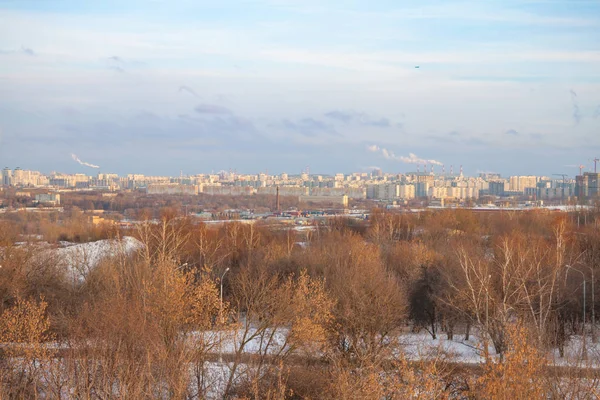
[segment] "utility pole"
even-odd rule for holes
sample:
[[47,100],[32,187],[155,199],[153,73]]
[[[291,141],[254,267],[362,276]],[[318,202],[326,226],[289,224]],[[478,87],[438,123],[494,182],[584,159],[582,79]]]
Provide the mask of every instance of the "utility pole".
[[582,360],[587,360],[586,337],[585,327],[586,317],[586,279],[585,275],[582,271],[575,268],[570,265],[566,265],[565,278],[568,273],[569,269],[571,269],[581,274],[583,279],[583,313],[582,320],[583,318],[582,337]]
[[592,289],[591,298],[591,317],[592,321],[591,328],[592,343],[596,343],[597,339],[595,329],[595,298],[594,277],[594,265],[592,265],[591,270],[591,291]]

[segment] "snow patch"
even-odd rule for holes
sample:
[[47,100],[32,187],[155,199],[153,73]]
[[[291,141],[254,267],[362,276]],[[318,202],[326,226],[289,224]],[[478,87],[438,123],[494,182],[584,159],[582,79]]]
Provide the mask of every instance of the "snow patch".
[[53,250],[54,254],[59,260],[59,265],[65,268],[66,272],[68,278],[75,282],[83,282],[89,272],[93,269],[103,260],[110,257],[121,256],[126,256],[142,248],[143,244],[138,240],[130,236],[126,236],[119,240],[115,239],[106,239],[93,242],[76,244],[65,242],[60,242],[64,247]]

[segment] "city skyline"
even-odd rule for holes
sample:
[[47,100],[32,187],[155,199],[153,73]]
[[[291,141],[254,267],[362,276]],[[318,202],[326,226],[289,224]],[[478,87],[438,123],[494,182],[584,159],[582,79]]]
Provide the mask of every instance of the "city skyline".
[[[193,170],[189,171],[179,170],[172,174],[166,172],[152,173],[143,173],[142,171],[134,170],[119,172],[97,166],[81,160],[72,153],[72,157],[79,166],[76,165],[70,169],[60,170],[56,168],[50,168],[46,170],[39,170],[20,165],[16,166],[4,166],[4,169],[12,171],[16,170],[29,171],[46,175],[84,175],[90,177],[102,175],[113,175],[121,177],[126,177],[132,175],[169,177],[171,178],[216,175],[247,176],[255,176],[266,175],[272,177],[282,176],[298,177],[305,174],[312,177],[322,176],[331,178],[341,174],[345,176],[360,175],[377,177],[379,173],[388,176],[421,174],[426,175],[454,177],[462,176],[466,177],[495,176],[506,178],[513,176],[529,176],[548,177],[559,181],[562,174],[569,179],[574,180],[576,176],[586,173],[594,173],[594,160],[589,160],[592,165],[566,165],[562,170],[572,172],[563,174],[550,172],[538,174],[529,173],[519,174],[504,174],[498,171],[484,170],[477,170],[470,173],[464,170],[463,165],[428,164],[409,163],[413,167],[408,167],[403,170],[386,170],[377,166],[373,166],[347,171],[341,171],[341,169],[335,169],[331,172],[314,171],[309,164],[298,171],[287,169],[276,171],[265,169],[253,171],[240,171],[235,168],[223,169],[213,168],[209,170]],[[600,165],[595,169],[600,170]]]
[[62,0],[41,2],[0,0],[0,165],[38,170],[91,173],[90,169],[75,163],[72,154],[104,171],[122,174],[131,171],[152,175],[217,170],[299,172],[309,164],[311,171],[325,174],[346,173],[378,167],[387,172],[415,172],[417,159],[457,167],[462,164],[466,175],[488,170],[508,175],[577,174],[580,163],[593,170],[592,160],[600,151],[600,3],[591,1],[544,1],[440,2],[379,1],[364,5],[349,2],[283,1],[214,2],[110,1],[99,4]]
[[[333,175],[311,174],[308,169],[300,174],[270,174],[266,171],[256,174],[239,174],[234,171],[220,171],[216,173],[172,176],[149,176],[141,174],[129,174],[125,176],[97,171],[97,175],[53,173],[49,174],[18,168],[12,170],[7,167],[1,171],[0,191],[10,187],[16,188],[15,196],[31,198],[31,191],[44,190],[59,192],[87,191],[100,192],[104,195],[122,191],[140,191],[152,195],[213,195],[246,196],[255,194],[296,197],[303,202],[332,202],[348,207],[348,200],[411,201],[417,199],[432,201],[434,205],[443,207],[448,202],[465,202],[470,205],[482,198],[485,205],[490,203],[491,199],[502,202],[509,198],[528,201],[540,201],[548,200],[562,204],[575,201],[580,203],[597,198],[600,173],[583,171],[573,180],[565,174],[554,174],[550,176],[539,176],[531,175],[503,177],[499,174],[481,173],[477,176],[464,175],[462,169],[435,174],[432,170],[404,174],[384,173],[380,169],[369,172],[356,172],[349,174],[337,173]],[[73,154],[72,159],[83,165],[99,170],[98,166],[85,162]],[[46,202],[60,203],[60,198],[49,198]],[[44,197],[37,192],[36,199]],[[387,157],[396,157],[389,152]]]

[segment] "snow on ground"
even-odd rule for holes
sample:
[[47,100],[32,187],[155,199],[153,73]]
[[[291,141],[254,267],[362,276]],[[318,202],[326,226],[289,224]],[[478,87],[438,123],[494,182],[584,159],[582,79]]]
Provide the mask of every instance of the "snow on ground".
[[[438,335],[435,340],[426,332],[413,333],[405,332],[398,337],[399,348],[409,360],[421,360],[441,357],[445,360],[458,363],[475,364],[484,362],[484,343],[476,333],[470,335],[469,340],[465,340],[464,334],[455,334],[453,340],[448,340],[446,334]],[[565,345],[565,356],[561,358],[557,349],[550,349],[546,355],[550,365],[563,366],[575,366],[595,368],[600,368],[600,342],[592,344],[591,337],[586,337],[586,360],[581,360],[582,350],[582,336],[573,336]],[[244,346],[244,353],[253,354],[261,353],[274,354],[280,351],[288,333],[287,328],[278,328],[273,337],[272,343],[268,346],[258,336]],[[239,348],[242,332],[222,331],[222,345],[221,350],[223,354],[233,354]],[[488,341],[488,352],[492,357],[496,354],[492,342]],[[215,341],[217,332],[211,331],[203,334],[212,336]],[[271,331],[267,330],[264,336],[268,338]],[[248,334],[252,334],[256,331],[251,329]]]
[[[482,341],[475,335],[471,335],[469,340],[465,340],[463,335],[454,335],[454,340],[448,340],[445,334],[440,335],[435,340],[426,332],[405,332],[398,336],[399,342],[398,347],[406,356],[410,360],[425,360],[439,358],[445,361],[468,364],[484,363]],[[192,394],[203,393],[205,399],[220,399],[232,371],[233,363],[227,362],[209,361],[198,364],[191,363],[189,367],[190,379],[190,390]],[[586,338],[586,347],[588,351],[588,361],[580,360],[582,342],[580,337],[574,337],[565,345],[565,358],[559,358],[557,351],[553,350],[547,354],[551,365],[574,366],[588,368],[600,368],[600,343],[591,343],[591,337]],[[202,339],[215,345],[209,352],[215,356],[219,351],[218,341],[220,336],[223,342],[222,349],[222,355],[234,354],[241,339],[243,331],[228,330],[223,332],[219,335],[219,331],[194,332],[191,336],[189,345],[194,346],[194,340]],[[267,353],[273,354],[280,349],[289,331],[285,328],[279,328],[273,336],[276,344],[267,350],[258,337],[248,343],[243,352],[247,354]],[[243,362],[237,365],[234,382],[244,377],[247,371],[248,365]],[[590,385],[597,385],[596,381],[587,381],[583,379],[581,384]],[[489,348],[490,354],[494,357],[495,351],[490,343]],[[57,343],[54,347],[62,349],[64,345]],[[265,336],[270,336],[271,331],[266,330]],[[250,330],[249,334],[255,334],[256,330]],[[565,378],[565,385],[571,383]]]
[[[213,343],[221,342],[220,351],[224,354],[234,354],[240,347],[242,340],[248,341],[244,346],[242,353],[253,354],[277,354],[285,344],[289,329],[285,328],[277,328],[274,333],[272,329],[266,329],[262,335],[258,335],[250,340],[247,339],[258,333],[255,328],[249,328],[245,340],[243,334],[243,328],[236,331],[232,330],[225,330],[219,333],[218,331],[195,332],[190,339],[192,345],[194,340],[202,339],[206,341]],[[219,351],[219,345],[214,349],[215,353]]]
[[[222,399],[230,376],[232,371],[233,364],[225,362],[206,362],[201,365],[204,369],[202,379],[198,379],[194,365],[190,366],[191,383],[189,389],[193,399],[199,393],[204,394],[197,398],[214,399]],[[237,365],[236,372],[234,376],[233,383],[235,383],[244,376],[247,371],[247,364],[241,363]]]
[[[484,361],[483,344],[477,336],[471,335],[469,340],[464,340],[464,335],[454,335],[454,340],[448,340],[445,335],[440,335],[434,340],[427,332],[403,333],[398,336],[398,347],[409,360],[420,360],[438,357],[442,354],[445,360],[462,363],[478,363]],[[278,328],[273,335],[271,343],[267,344],[260,336],[252,339],[244,347],[243,353],[252,354],[275,354],[280,351],[289,332],[288,328]],[[243,330],[236,331],[222,331],[221,336],[222,343],[221,350],[223,354],[233,354],[239,347],[242,338]],[[218,332],[214,331],[203,332],[204,337],[208,340],[218,341]],[[496,354],[490,341],[488,347],[490,355]],[[267,329],[262,337],[269,338],[272,330]],[[249,329],[248,336],[254,334],[257,330]]]
[[126,236],[119,240],[113,239],[108,239],[92,242],[75,244],[67,242],[61,242],[61,248],[51,250],[54,256],[58,257],[60,265],[66,268],[67,276],[75,282],[82,282],[90,271],[94,268],[103,260],[107,258],[122,255],[128,255],[143,247],[143,243],[132,237]]
[[[484,347],[481,341],[475,336],[471,335],[469,340],[464,340],[464,335],[454,335],[454,340],[448,340],[445,335],[441,336],[439,334],[435,340],[425,331],[420,333],[408,333],[402,334],[399,338],[400,346],[406,356],[410,360],[420,360],[430,358],[434,358],[443,354],[448,361],[473,364],[474,363],[479,363],[484,361],[483,352]],[[488,343],[489,354],[494,354],[493,347]]]
[[552,365],[561,366],[576,366],[590,368],[600,368],[600,342],[593,343],[590,335],[586,335],[585,352],[584,351],[582,336],[573,336],[565,346],[564,353],[564,357],[560,357],[558,349],[552,349],[548,355],[549,360]]
[[[453,340],[446,339],[446,335],[439,335],[434,341],[429,334],[425,332],[418,333],[407,333],[400,336],[400,346],[410,360],[421,360],[443,354],[448,361],[470,364],[480,363],[485,361],[483,350],[484,346],[482,340],[476,335],[470,335],[469,340],[464,340],[464,335],[455,335]],[[559,351],[555,348],[548,350],[546,357],[550,365],[561,366],[573,366],[591,368],[600,368],[600,342],[593,343],[589,334],[586,338],[586,359],[582,360],[583,348],[582,336],[572,336],[565,345],[564,352],[564,357],[560,357]],[[489,354],[493,356],[496,354],[491,340],[488,344]]]

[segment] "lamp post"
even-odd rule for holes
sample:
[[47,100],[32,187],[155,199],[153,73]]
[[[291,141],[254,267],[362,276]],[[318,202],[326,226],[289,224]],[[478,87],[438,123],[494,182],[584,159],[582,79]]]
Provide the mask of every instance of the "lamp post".
[[586,310],[586,279],[585,274],[581,271],[575,268],[570,265],[566,265],[565,279],[570,269],[580,273],[583,279],[583,318],[582,341],[582,359],[585,360],[587,359],[586,340],[585,330]]
[[592,342],[595,343],[597,342],[597,339],[595,331],[595,322],[596,324],[595,315],[595,295],[594,280],[595,282],[594,273],[594,268],[592,265],[591,272],[591,303],[592,301],[591,308],[591,313],[592,321],[591,328]]
[[[226,274],[230,269],[230,267],[226,268],[221,277],[220,282],[220,295],[219,314],[219,318],[222,325],[223,322],[222,310],[223,304],[223,280]],[[219,362],[222,363],[222,344],[221,327],[219,327]]]

